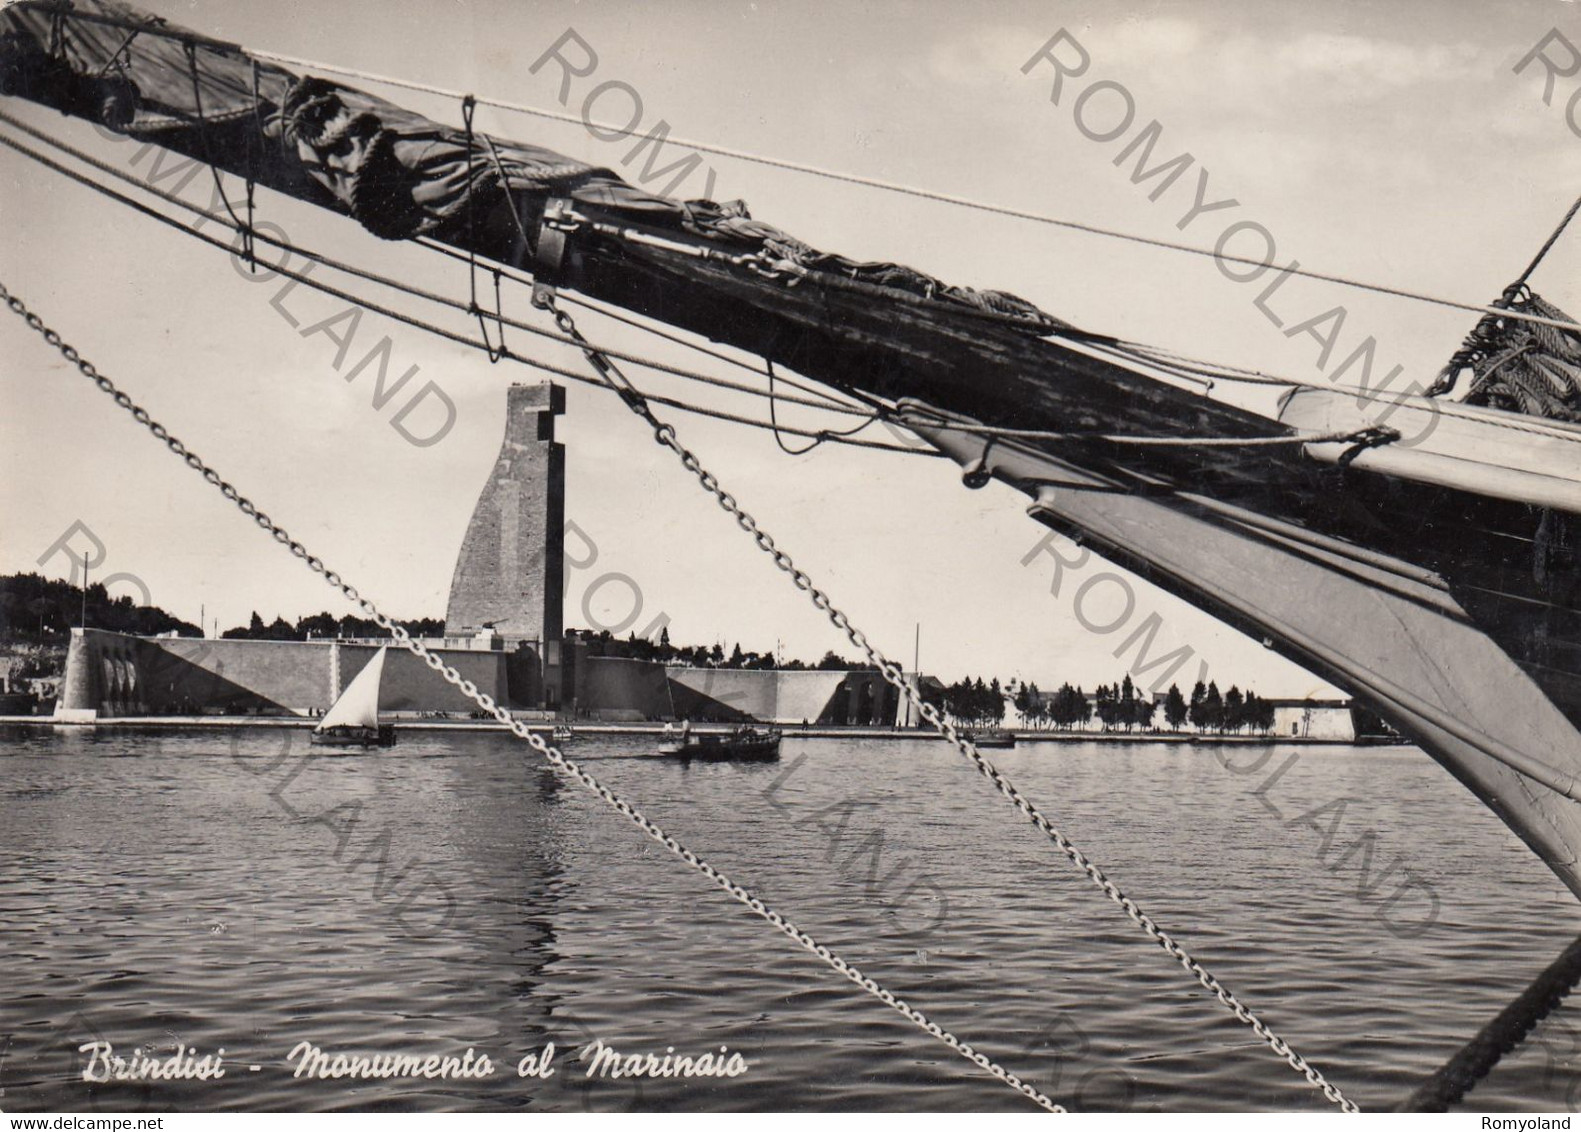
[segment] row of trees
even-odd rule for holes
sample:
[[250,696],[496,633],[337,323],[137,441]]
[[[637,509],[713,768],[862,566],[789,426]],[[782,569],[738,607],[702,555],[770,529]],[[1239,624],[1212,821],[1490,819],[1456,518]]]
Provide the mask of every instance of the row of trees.
[[1266,732],[1274,726],[1275,718],[1274,704],[1249,690],[1244,693],[1233,684],[1221,699],[1216,683],[1210,682],[1205,689],[1199,680],[1194,689],[1182,721],[1189,720],[1199,731],[1214,730],[1220,733],[1238,733],[1244,730]]
[[943,687],[925,685],[919,691],[923,699],[961,723],[979,727],[997,725],[1002,722],[1006,711],[1005,693],[996,677],[986,683],[979,678],[969,677]]
[[568,640],[580,640],[591,645],[596,655],[628,657],[641,660],[690,665],[698,668],[781,670],[869,670],[872,664],[850,660],[828,650],[817,663],[810,665],[798,659],[779,659],[774,652],[759,652],[743,649],[738,641],[727,651],[720,641],[710,645],[676,645],[671,642],[667,626],[661,626],[658,639],[639,637],[634,631],[624,638],[617,638],[608,630],[599,631],[570,629],[564,634]]
[[1014,693],[1013,702],[1023,721],[1034,727],[1052,726],[1061,729],[1086,726],[1094,714],[1094,707],[1080,687],[1067,682],[1051,695],[1044,695],[1034,683],[1020,685]]
[[1090,697],[1067,682],[1051,694],[1042,693],[1034,682],[1015,686],[1011,700],[1026,726],[1038,727],[1051,726],[1060,729],[1084,728],[1096,717],[1106,731],[1156,730],[1160,721],[1171,731],[1183,731],[1188,724],[1198,732],[1230,733],[1265,732],[1274,726],[1274,704],[1250,691],[1243,692],[1235,685],[1222,695],[1215,681],[1196,683],[1189,700],[1172,683],[1162,702],[1156,702],[1139,693],[1128,674],[1119,685],[1100,685]]
[[[377,638],[390,636],[389,632],[374,621],[354,616],[337,617],[326,611],[303,617],[293,624],[278,615],[272,623],[265,624],[255,610],[247,626],[230,628],[220,633],[223,639],[298,641],[318,638],[357,637]],[[443,635],[444,623],[441,619],[425,618],[396,622],[415,637],[437,637]]]
[[156,607],[137,605],[129,595],[111,597],[102,584],[90,583],[86,592],[65,580],[47,578],[31,572],[0,577],[0,640],[15,642],[44,642],[65,636],[69,629],[84,622],[90,627],[140,635],[157,635],[175,631],[183,635],[200,636],[199,628]]

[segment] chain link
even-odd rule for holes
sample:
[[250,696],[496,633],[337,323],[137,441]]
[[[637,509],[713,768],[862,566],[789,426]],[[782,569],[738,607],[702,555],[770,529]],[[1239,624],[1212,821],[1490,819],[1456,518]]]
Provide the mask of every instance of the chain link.
[[679,440],[674,428],[656,417],[641,396],[610,359],[599,354],[576,329],[573,317],[556,307],[548,295],[538,304],[553,313],[557,327],[578,339],[597,372],[617,375],[621,384],[611,383],[630,407],[653,427],[656,441],[676,454],[683,466],[791,580],[893,686],[915,706],[922,717],[961,754],[1115,904],[1154,941],[1306,1081],[1347,1114],[1361,1110],[1261,1020],[1167,932],[1161,928],[992,764],[956,727],[923,698],[899,666],[887,659],[775,541]]
[[542,738],[410,634],[269,517],[118,388],[0,283],[0,299],[101,389],[264,530],[390,634],[394,640],[545,758],[554,770],[580,784],[731,897],[844,977],[968,1060],[1046,1110],[1060,1114],[1067,1111],[1042,1092],[944,1028],[857,968],[664,830],[633,805]]

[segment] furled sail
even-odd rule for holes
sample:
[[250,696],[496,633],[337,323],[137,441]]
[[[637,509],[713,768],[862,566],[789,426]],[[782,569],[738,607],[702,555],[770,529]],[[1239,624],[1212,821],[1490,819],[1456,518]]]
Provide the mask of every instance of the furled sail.
[[862,262],[818,250],[749,214],[744,202],[678,201],[633,187],[613,172],[540,147],[433,121],[374,95],[316,76],[302,76],[248,56],[241,48],[177,29],[119,0],[77,0],[71,6],[39,1],[14,4],[0,19],[0,93],[28,98],[227,169],[253,182],[345,212],[381,239],[433,237],[521,267],[548,199],[561,198],[611,217],[692,233],[734,253],[763,253],[809,271],[930,298],[946,305],[1018,318],[1052,329],[1068,325],[1010,293],[951,285],[901,264]]
[[387,647],[380,647],[373,657],[354,678],[327,712],[315,729],[320,732],[339,727],[377,728],[379,723],[379,698]]

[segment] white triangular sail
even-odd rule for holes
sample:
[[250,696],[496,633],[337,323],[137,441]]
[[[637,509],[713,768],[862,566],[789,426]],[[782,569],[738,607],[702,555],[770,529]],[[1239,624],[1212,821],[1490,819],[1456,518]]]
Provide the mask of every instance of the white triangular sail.
[[322,719],[315,730],[320,731],[336,727],[378,727],[378,712],[380,688],[387,647],[381,647],[375,655],[350,683]]

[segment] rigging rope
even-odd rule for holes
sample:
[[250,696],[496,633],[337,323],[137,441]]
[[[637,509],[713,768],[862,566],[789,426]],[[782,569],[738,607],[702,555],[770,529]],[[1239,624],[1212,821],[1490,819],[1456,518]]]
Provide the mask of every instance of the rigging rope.
[[[1059,218],[1050,215],[983,202],[964,197],[767,156],[720,145],[671,136],[672,144],[752,163],[1046,225],[1263,269],[1279,266],[1269,262]],[[476,96],[443,87],[259,49],[247,49],[201,36],[110,16],[40,3],[58,23],[65,16],[176,40],[190,50],[197,45],[222,56],[242,56],[305,70],[315,70],[454,100],[472,99],[476,103],[557,122],[597,128],[619,137],[637,137],[633,127],[587,122],[583,117],[485,96]],[[1458,310],[1483,314],[1494,313],[1574,331],[1581,330],[1581,323],[1502,311],[1495,305],[1481,305],[1304,269],[1293,263],[1279,270],[1283,273]]]
[[0,282],[0,300],[127,412],[276,541],[392,635],[393,639],[544,757],[557,772],[577,782],[731,897],[856,985],[959,1054],[1051,1113],[1066,1111],[1053,1100],[935,1022],[858,969],[682,843],[574,761],[547,742],[424,645],[294,538],[175,436],[86,359]]
[[[1266,261],[1054,217],[1047,214],[983,202],[960,196],[833,170],[670,135],[670,144],[762,165],[998,215],[1232,263],[1263,268],[1366,291],[1474,313],[1504,313],[1494,306],[1481,305],[1298,267],[1294,263],[1282,268]],[[603,131],[615,136],[640,137],[633,127],[589,122],[582,117],[490,97],[466,95],[446,88],[277,53],[249,49],[251,55],[284,66],[319,71],[451,99],[474,98],[477,103],[517,113]],[[1537,316],[1509,314],[1513,317],[1572,330],[1581,330],[1581,324]]]
[[1532,1030],[1557,1007],[1581,980],[1581,938],[1577,938],[1515,999],[1493,1019],[1443,1066],[1425,1080],[1394,1110],[1401,1112],[1445,1112],[1450,1105],[1456,1104],[1496,1067],[1502,1058],[1520,1046]]
[[[239,232],[241,228],[167,190],[161,189],[0,111],[0,121],[126,184],[132,185],[188,212]],[[336,270],[451,309],[472,314],[475,306],[388,276],[380,274],[259,232],[254,237],[270,246]],[[767,399],[767,391],[693,370],[678,367],[609,347],[600,347],[605,353],[640,366],[689,380]],[[834,401],[827,394],[781,377],[780,382],[817,396],[817,401],[779,394],[779,399],[838,414],[868,416],[868,410]],[[761,371],[730,358],[588,303],[578,303],[589,309],[734,364],[762,377]],[[86,178],[81,178],[0,134],[0,143],[125,204],[128,199]],[[526,322],[504,318],[502,324],[571,346],[577,343]],[[204,239],[198,231],[162,215],[144,210],[148,214],[187,234]],[[433,248],[466,263],[469,256],[443,245]],[[525,283],[514,275],[506,276],[514,282]],[[227,245],[208,239],[215,247]]]
[[[1193,359],[1148,344],[1120,341],[1082,343],[1086,349],[1174,372],[1235,382],[1355,393],[1359,397],[1404,403],[1412,396],[1404,392],[1311,381]],[[817,441],[822,437],[844,445],[937,458],[941,454],[933,450],[842,436],[838,430],[815,430],[793,427],[653,394],[655,401],[689,413]],[[0,121],[113,177],[240,234],[244,228],[115,167],[0,111]],[[316,263],[451,309],[472,313],[471,305],[279,240],[254,229],[252,238]],[[1,144],[95,191],[212,246],[234,254],[236,249],[70,169],[1,134]],[[320,292],[364,305],[371,310],[493,356],[494,348],[323,284],[281,265],[279,273]],[[601,352],[656,371],[756,397],[771,398],[765,390],[601,345]],[[1483,425],[1581,444],[1578,434],[1469,411],[1447,400],[1432,401],[1432,411]],[[886,416],[893,408],[853,390],[840,391],[868,402],[868,409],[835,401],[825,393],[781,376],[777,381],[816,395],[816,400],[779,393],[777,399],[833,413],[870,417],[874,411]],[[567,296],[566,301],[759,374],[743,362],[594,304]],[[512,354],[509,360],[602,389],[602,385],[579,373]],[[501,315],[502,324],[569,345],[575,344],[545,329]],[[465,262],[466,254],[424,239],[419,245]],[[508,272],[505,277],[526,286],[530,282]]]
[[1487,411],[1478,412],[1457,402],[1423,397],[1406,391],[1310,381],[1195,359],[1143,343],[1120,342],[1113,344],[1085,343],[1085,348],[1174,372],[1236,383],[1267,386],[1279,386],[1353,394],[1368,402],[1380,400],[1397,405],[1409,405],[1413,400],[1423,402],[1422,407],[1437,415],[1571,443],[1581,443],[1581,433],[1558,422],[1503,412],[1496,416]]
[[[1155,366],[1211,388],[1214,380],[1354,393],[1363,398],[1404,404],[1413,395],[1400,391],[1318,382],[1195,359],[1150,344],[1117,340],[1081,342],[1084,348],[1131,362]],[[188,211],[241,233],[243,225],[227,221],[169,192],[139,179],[0,110],[0,121],[90,166]],[[270,237],[263,231],[253,231],[254,239],[337,270],[452,309],[473,313],[474,306]],[[1,144],[184,233],[234,253],[230,247],[57,164],[11,139],[0,136]],[[1538,420],[1529,425],[1461,409],[1454,401],[1434,400],[1433,412],[1486,425],[1564,441],[1581,442],[1581,435],[1544,428]],[[779,400],[834,413],[868,417],[874,409],[888,411],[892,408],[850,389],[839,392],[866,401],[869,409],[834,401],[827,393],[779,375],[778,382],[814,395],[817,401],[778,393]],[[767,399],[765,390],[607,347],[600,347],[606,354],[659,372]],[[741,361],[587,301],[566,295],[563,300],[759,375],[761,371]],[[691,404],[655,398],[683,410],[772,431],[775,423],[707,409]],[[913,447],[835,438],[837,443],[935,457],[938,453]],[[562,338],[542,328],[501,315],[501,324],[564,343]],[[423,237],[418,245],[465,263],[470,255]],[[819,431],[780,426],[778,431],[815,441],[821,435]],[[492,355],[492,345],[455,337],[458,342]],[[527,287],[532,282],[506,269],[503,277]],[[285,272],[311,288],[324,289],[316,281]],[[584,376],[555,370],[559,375],[591,384]],[[529,358],[511,357],[520,364],[535,365]]]
[[[484,352],[487,348],[483,343],[384,305],[340,289],[282,264],[271,269],[305,286],[453,342]],[[233,254],[235,250],[225,241],[196,230],[106,186],[100,184],[1,134],[0,143],[79,183],[209,245]],[[461,303],[379,276],[282,244],[260,232],[257,237],[268,243],[302,253],[305,257],[381,283],[401,291],[463,310]],[[767,421],[652,393],[653,401],[686,412],[768,431],[773,426]],[[764,391],[610,349],[610,355],[626,357],[635,364],[765,398]],[[940,459],[942,455],[932,450],[849,437],[830,436],[836,444]],[[571,369],[512,353],[509,361],[604,390],[604,384]],[[779,431],[810,439],[818,438],[820,432],[782,424]],[[558,337],[536,327],[506,319],[507,324],[560,341]],[[813,407],[832,412],[843,410],[813,402]],[[224,220],[210,217],[225,227]],[[185,207],[194,207],[178,200]]]
[[[207,132],[202,127],[207,123],[203,108],[195,46],[189,42],[185,46],[185,53],[188,61],[196,116],[205,154],[205,164],[212,177],[216,196],[220,198],[234,226],[242,235],[242,255],[250,265],[254,265],[253,232],[251,223],[243,225],[223,191],[219,171],[213,160]],[[250,221],[252,204],[251,176],[247,180],[247,203]]]
[[[764,374],[755,365],[679,335],[660,324],[639,319],[586,298],[561,293],[559,301],[586,310],[759,376]],[[870,407],[877,403],[854,391],[838,389],[832,391],[812,387],[780,374],[777,379],[779,383],[820,398],[817,407],[825,407],[832,411],[862,411],[860,406],[835,400],[834,393],[849,397],[862,397]],[[465,262],[466,256],[452,247],[426,236],[417,236],[412,240],[424,249]],[[534,281],[530,276],[513,271],[509,266],[502,266],[503,275],[508,281],[530,288]],[[781,393],[780,400],[792,400]],[[6,117],[0,112],[0,121]]]
[[914,424],[947,431],[1002,438],[1060,441],[1094,441],[1133,446],[1226,448],[1311,444],[1344,441],[1378,441],[1377,433],[1384,430],[1394,434],[1388,439],[1400,439],[1394,430],[1356,429],[1326,433],[1297,433],[1255,437],[1203,437],[1151,436],[1024,429],[960,422],[951,419],[935,417],[922,411],[904,409],[893,415],[896,423],[909,427]]
[[1516,281],[1507,289],[1507,293],[1515,292],[1525,285],[1531,275],[1541,263],[1574,217],[1581,208],[1581,197],[1578,197],[1557,226]]
[[807,454],[827,440],[852,437],[888,414],[875,412],[859,424],[847,430],[839,431],[825,429],[820,431],[817,437],[800,449],[793,449],[786,444],[783,438],[777,415],[775,390],[776,372],[772,359],[765,359],[766,373],[768,380],[769,410],[774,439],[779,448],[788,455],[798,456]]
[[[1323,382],[1287,376],[1271,376],[1258,371],[1192,359],[1158,348],[1117,339],[1086,335],[1063,343],[1070,350],[1087,350],[1110,357],[1116,357],[1170,371],[1181,377],[1213,388],[1213,378],[1249,384],[1303,388],[1332,392],[1352,393],[1365,402],[1383,400],[1402,405],[1416,399],[1433,412],[1475,421],[1487,425],[1581,443],[1581,434],[1561,433],[1523,425],[1511,420],[1501,420],[1459,409],[1453,402],[1433,400],[1403,391],[1352,385],[1340,382]],[[630,238],[625,230],[612,230],[600,224],[599,233],[617,238]],[[1067,337],[1066,332],[1058,332],[1052,337]]]
[[[922,698],[914,682],[906,679],[903,669],[885,657],[776,542],[679,440],[673,427],[656,417],[644,396],[609,359],[600,357],[590,345],[583,350],[595,370],[616,390],[631,410],[653,428],[656,442],[674,452],[681,464],[791,580],[867,658],[883,678],[914,704],[921,716],[958,751],[1112,901],[1151,938],[1283,1060],[1343,1111],[1358,1112],[1359,1108],[1261,1020],[1165,930],[1161,928],[1025,796],[945,718]],[[572,317],[555,308],[552,292],[537,300],[569,334],[577,333]]]
[[500,345],[497,350],[490,341],[484,314],[477,301],[475,234],[473,160],[474,137],[473,120],[475,100],[468,94],[461,103],[466,139],[466,189],[465,210],[470,297],[467,311],[476,317],[485,351],[491,364],[495,364],[507,355],[504,339],[504,330],[499,271],[494,271],[494,283],[496,302],[496,318],[499,328]]

